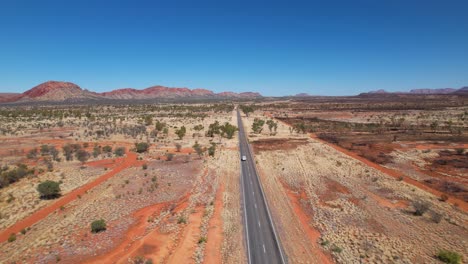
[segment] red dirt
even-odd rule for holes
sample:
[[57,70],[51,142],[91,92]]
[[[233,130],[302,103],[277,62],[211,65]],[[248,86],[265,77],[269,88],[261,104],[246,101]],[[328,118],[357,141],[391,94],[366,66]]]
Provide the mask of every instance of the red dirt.
[[31,226],[46,217],[50,214],[74,200],[79,196],[84,194],[84,193],[105,181],[127,168],[133,166],[136,162],[137,155],[132,152],[128,152],[126,158],[121,161],[123,162],[111,171],[101,176],[95,180],[80,187],[76,189],[65,195],[58,200],[54,203],[48,206],[37,211],[31,215],[19,221],[13,225],[8,228],[4,230],[0,233],[0,243],[7,240],[11,233],[17,233],[26,228]]
[[194,209],[195,212],[190,215],[188,219],[188,223],[184,229],[182,234],[179,238],[181,242],[175,249],[169,257],[167,263],[172,263],[176,264],[183,263],[195,263],[193,258],[195,250],[197,246],[201,231],[200,227],[202,223],[203,213],[203,207],[199,206]]
[[[178,204],[173,211],[172,209],[172,214],[178,213],[186,208],[188,205],[189,192],[178,201],[174,202],[173,201],[157,204],[143,208],[133,214],[137,221],[126,233],[119,245],[107,253],[85,262],[86,263],[94,263],[98,264],[103,263],[127,263],[128,259],[133,257],[140,256],[154,260],[163,260],[171,253],[174,242],[171,238],[171,233],[162,233],[158,228],[154,230],[147,232],[147,227],[151,224],[146,220],[150,217],[159,215],[161,212],[173,203]],[[161,221],[167,221],[166,217]]]
[[320,249],[317,245],[319,240],[321,236],[320,232],[314,228],[309,224],[313,220],[306,213],[302,208],[300,200],[308,200],[307,194],[303,191],[299,192],[300,193],[295,192],[288,188],[286,184],[282,183],[282,185],[285,190],[290,201],[293,206],[294,211],[297,217],[300,221],[312,245],[311,249],[312,251],[320,261],[320,263],[330,264],[334,262],[331,256]]
[[113,167],[116,163],[120,163],[122,158],[118,158],[114,159],[107,159],[103,160],[91,161],[84,164],[87,166],[98,167],[109,168]]
[[216,264],[222,262],[222,258],[221,249],[223,238],[223,225],[222,218],[221,214],[223,209],[223,199],[224,185],[221,185],[217,192],[215,200],[214,205],[215,206],[213,215],[209,222],[207,238],[207,242],[205,248],[204,263],[209,264]]
[[[369,166],[397,179],[402,177],[403,181],[439,197],[444,193],[434,189],[422,183],[407,176],[401,172],[392,169],[386,168],[370,161],[362,157],[357,154],[350,151],[328,142],[320,139],[314,134],[310,134],[310,137],[314,139],[330,146],[348,156],[358,160]],[[468,211],[468,203],[464,201],[454,197],[448,194],[449,199],[446,201],[460,208],[466,212]]]

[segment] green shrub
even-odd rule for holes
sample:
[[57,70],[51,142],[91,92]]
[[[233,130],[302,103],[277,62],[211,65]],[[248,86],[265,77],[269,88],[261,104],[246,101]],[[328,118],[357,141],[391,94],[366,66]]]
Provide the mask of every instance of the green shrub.
[[60,195],[61,190],[60,189],[60,184],[57,182],[48,180],[43,182],[38,185],[37,189],[40,195],[40,198],[45,199],[53,199],[59,197]]
[[141,142],[139,143],[135,143],[136,151],[136,152],[141,153],[146,152],[149,148],[149,144],[145,142]]
[[208,240],[207,239],[206,237],[200,237],[198,241],[199,244],[204,243]]
[[446,263],[453,264],[457,264],[462,263],[462,256],[459,254],[458,253],[446,250],[440,250],[437,255],[437,258],[443,262]]
[[124,155],[126,150],[125,147],[119,147],[115,149],[114,154],[119,157],[123,156]]
[[107,230],[106,229],[106,222],[102,219],[98,220],[96,220],[91,223],[91,231],[92,233],[96,233]]
[[13,233],[8,237],[8,242],[10,243],[15,241],[16,239],[16,235],[17,234]]

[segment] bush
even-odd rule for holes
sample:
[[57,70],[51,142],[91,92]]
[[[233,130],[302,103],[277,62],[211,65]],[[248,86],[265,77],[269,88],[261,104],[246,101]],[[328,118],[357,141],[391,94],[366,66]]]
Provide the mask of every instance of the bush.
[[37,189],[40,195],[40,198],[45,199],[53,199],[59,197],[61,192],[60,187],[60,183],[53,181],[48,180],[43,182],[38,185]]
[[106,230],[106,222],[102,219],[98,220],[96,220],[91,223],[91,231],[92,233],[96,233],[101,232]]
[[166,158],[167,161],[172,161],[174,157],[174,154],[170,153],[166,153],[165,157],[166,155]]
[[112,147],[108,145],[104,146],[102,149],[105,153],[109,153],[112,152]]
[[123,156],[125,153],[126,149],[123,147],[119,147],[115,149],[114,154],[119,157]]
[[205,237],[200,237],[198,241],[199,244],[205,243],[207,240],[207,238]]
[[10,243],[15,241],[16,239],[16,235],[17,234],[13,233],[8,237],[8,242]]
[[149,144],[144,142],[139,142],[141,143],[135,143],[136,148],[136,152],[141,153],[146,152],[149,148]]
[[446,250],[440,250],[437,255],[436,257],[440,260],[445,263],[453,264],[457,264],[462,263],[462,256],[459,254],[458,253]]
[[147,164],[143,164],[142,167],[143,170],[145,170],[149,167],[148,166]]
[[414,213],[414,215],[419,216],[425,215],[423,214],[428,211],[430,207],[430,203],[426,202],[425,202],[418,200],[419,201],[414,201],[413,204],[412,204],[415,210]]

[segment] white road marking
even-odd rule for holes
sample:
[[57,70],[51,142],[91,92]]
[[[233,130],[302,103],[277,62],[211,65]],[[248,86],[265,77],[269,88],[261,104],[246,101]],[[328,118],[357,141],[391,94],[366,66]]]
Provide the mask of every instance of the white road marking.
[[260,221],[258,221],[259,228],[261,226]]
[[254,205],[256,209],[257,207],[256,202]]
[[266,252],[265,245],[263,243],[263,248],[265,254]]

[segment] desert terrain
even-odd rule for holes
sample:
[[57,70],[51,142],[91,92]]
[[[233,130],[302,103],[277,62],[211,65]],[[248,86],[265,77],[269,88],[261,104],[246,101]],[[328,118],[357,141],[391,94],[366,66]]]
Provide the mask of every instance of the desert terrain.
[[467,101],[456,97],[443,103],[432,98],[408,98],[367,99],[358,98],[344,99],[306,99],[250,105],[243,117],[255,155],[256,162],[275,223],[279,230],[280,239],[291,263],[440,263],[440,252],[444,250],[452,252],[465,259],[467,255],[467,179],[468,175],[466,150],[468,140]]
[[[238,143],[234,125],[238,123],[233,104],[176,105],[52,106],[1,108],[0,152],[2,171],[0,199],[0,257],[1,263],[238,263],[245,261],[242,238],[239,183]],[[59,197],[42,197],[37,190],[39,183],[52,180],[60,185]],[[105,229],[92,232],[91,223],[102,219],[105,223]],[[226,124],[233,124],[229,132]]]

